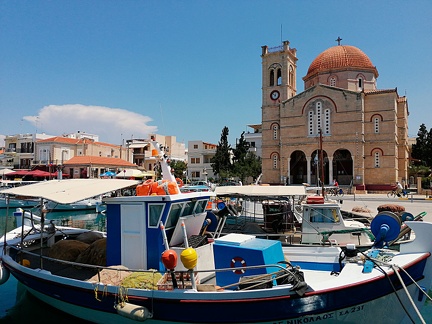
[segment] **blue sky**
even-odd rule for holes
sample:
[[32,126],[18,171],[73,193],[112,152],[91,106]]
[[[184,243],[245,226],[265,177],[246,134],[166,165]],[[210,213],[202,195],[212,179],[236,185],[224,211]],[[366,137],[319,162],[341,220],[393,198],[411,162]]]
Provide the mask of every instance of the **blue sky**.
[[0,135],[41,132],[57,135],[79,131],[98,134],[100,141],[120,144],[123,139],[147,137],[148,132],[176,136],[179,142],[199,140],[217,144],[224,126],[229,127],[229,140],[232,145],[249,124],[261,123],[261,45],[278,46],[282,40],[290,40],[290,46],[297,49],[297,94],[304,90],[302,79],[314,58],[323,51],[337,44],[335,40],[340,35],[343,44],[356,46],[367,54],[380,73],[377,82],[379,89],[398,89],[399,96],[407,95],[409,106],[409,135],[416,136],[420,124],[424,123],[428,129],[432,128],[430,89],[432,72],[432,0],[401,1],[397,0],[332,1],[232,0],[151,1],[111,0],[32,1],[1,0],[0,5],[0,108],[2,119]]

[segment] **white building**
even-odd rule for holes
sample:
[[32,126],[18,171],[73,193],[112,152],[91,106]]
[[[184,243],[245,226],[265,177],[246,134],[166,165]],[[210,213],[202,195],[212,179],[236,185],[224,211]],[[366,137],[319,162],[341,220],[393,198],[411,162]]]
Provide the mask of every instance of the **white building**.
[[169,159],[187,162],[187,157],[185,145],[184,143],[178,143],[175,136],[167,136],[155,134],[150,134],[148,139],[134,139],[126,140],[126,146],[132,154],[132,162],[140,167],[138,168],[148,171],[153,171],[154,167],[157,162],[156,158],[152,156],[153,145],[150,143],[152,137],[155,140],[160,144],[166,148],[166,153]]
[[5,150],[2,165],[12,168],[17,169],[30,169],[34,159],[35,159],[35,141],[41,140],[53,137],[53,135],[48,135],[44,133],[37,133],[33,134],[27,133],[27,134],[5,135]]
[[251,151],[255,153],[255,155],[261,158],[262,156],[262,128],[261,124],[256,124],[252,125],[247,125],[248,127],[252,129],[252,131],[249,131],[245,132],[244,137],[245,141],[250,145],[249,151]]
[[187,179],[193,181],[202,180],[206,181],[211,178],[215,178],[211,165],[211,160],[216,154],[217,145],[201,141],[188,141],[188,160]]

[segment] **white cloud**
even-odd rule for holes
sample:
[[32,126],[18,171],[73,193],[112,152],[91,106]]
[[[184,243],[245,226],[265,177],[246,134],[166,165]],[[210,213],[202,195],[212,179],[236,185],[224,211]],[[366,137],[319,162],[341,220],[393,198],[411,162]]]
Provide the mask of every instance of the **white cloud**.
[[97,135],[99,136],[99,141],[115,144],[120,144],[122,139],[139,138],[147,138],[149,133],[157,133],[157,126],[146,125],[153,120],[149,117],[123,109],[103,107],[101,106],[87,106],[79,104],[69,104],[67,105],[51,105],[43,107],[39,112],[37,116],[25,116],[22,118],[35,126],[38,131],[57,136],[64,134],[75,133],[79,131]]

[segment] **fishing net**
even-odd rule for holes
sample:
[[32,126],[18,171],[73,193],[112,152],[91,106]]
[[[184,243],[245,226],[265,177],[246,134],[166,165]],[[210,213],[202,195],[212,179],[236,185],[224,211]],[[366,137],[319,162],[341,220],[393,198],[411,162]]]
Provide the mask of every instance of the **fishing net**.
[[126,288],[148,289],[152,290],[156,290],[158,281],[161,279],[162,275],[158,272],[154,271],[155,272],[135,272],[131,274],[122,280],[121,285]]

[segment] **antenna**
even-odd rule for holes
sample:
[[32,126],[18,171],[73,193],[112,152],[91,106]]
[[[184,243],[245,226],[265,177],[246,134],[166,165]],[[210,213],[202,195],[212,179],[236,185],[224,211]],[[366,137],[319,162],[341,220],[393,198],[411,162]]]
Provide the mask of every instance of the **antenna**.
[[160,112],[161,116],[162,126],[163,131],[165,131],[164,118],[164,116],[162,106],[160,102]]
[[282,30],[282,25],[281,23],[280,32],[280,41],[282,45],[283,38],[282,34],[283,28]]

